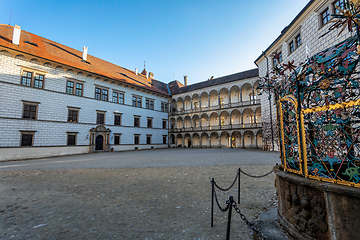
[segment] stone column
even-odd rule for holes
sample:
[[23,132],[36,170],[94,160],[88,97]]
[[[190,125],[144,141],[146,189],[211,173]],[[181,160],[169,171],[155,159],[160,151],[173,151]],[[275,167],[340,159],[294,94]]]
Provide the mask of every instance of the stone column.
[[202,138],[200,134],[199,139],[200,143],[199,141],[199,147],[202,148]]
[[242,148],[245,148],[244,138],[244,134],[242,134]]
[[229,96],[228,103],[230,107],[231,105],[231,91],[229,91]]
[[179,137],[175,136],[175,147],[178,147],[178,138]]
[[257,123],[256,118],[256,111],[254,111],[254,124],[256,124]]
[[210,93],[208,96],[208,106],[210,109],[211,104],[210,103]]
[[185,136],[183,136],[183,148],[185,148]]
[[255,144],[257,149],[258,149],[257,136],[258,135],[254,135],[255,137]]
[[199,98],[199,109],[201,110],[202,105],[201,104],[201,95]]
[[219,135],[219,148],[221,148],[221,135]]
[[240,101],[238,102],[243,102],[242,97],[242,88],[240,88],[239,97],[240,97]]

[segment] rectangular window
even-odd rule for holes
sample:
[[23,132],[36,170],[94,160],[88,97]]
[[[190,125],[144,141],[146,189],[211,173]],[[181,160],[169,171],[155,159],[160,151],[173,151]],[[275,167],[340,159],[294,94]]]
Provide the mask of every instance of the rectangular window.
[[79,109],[69,108],[68,111],[68,122],[76,122],[77,124],[78,120]]
[[120,145],[120,135],[122,134],[115,134],[114,132],[114,145]]
[[301,34],[297,35],[295,39],[296,43],[296,48],[298,48],[302,43],[301,39],[301,35],[299,35]]
[[67,133],[67,145],[70,146],[75,146],[76,144],[76,137],[77,133]]
[[166,144],[167,142],[167,135],[163,135],[163,144]]
[[321,15],[321,26],[323,26],[330,21],[330,17],[329,8],[327,8],[321,13],[320,17]]
[[113,92],[113,96],[112,101],[116,103],[124,104],[124,94],[122,93],[117,92]]
[[101,98],[101,89],[99,88],[95,88],[95,99],[100,100]]
[[334,8],[334,12],[335,14],[339,14],[340,13],[339,9],[342,10],[344,9],[344,4],[345,6],[344,0],[339,0],[333,3]]
[[104,125],[105,123],[105,112],[97,112],[97,117],[96,124],[100,124]]
[[45,76],[44,74],[40,74],[32,71],[23,70],[21,78],[21,85],[42,89],[44,86],[44,80]]
[[99,87],[95,87],[95,99],[104,101],[108,101],[108,89],[106,89]]
[[43,88],[44,79],[44,75],[38,74],[35,75],[34,83],[34,87],[37,88]]
[[29,132],[23,131],[25,132],[21,132],[21,146],[33,146],[34,135],[35,131],[33,132]]
[[167,129],[167,120],[163,119],[162,122],[162,127],[163,129]]
[[118,93],[117,92],[113,92],[112,102],[117,103],[118,103]]
[[140,136],[141,135],[134,135],[134,144],[139,144],[140,140],[139,142]]
[[118,93],[119,97],[119,99],[118,103],[123,104],[124,104],[124,94],[122,93]]
[[289,44],[289,48],[291,54],[295,49],[294,41],[291,41]]
[[151,135],[147,135],[146,138],[146,144],[151,144]]
[[152,128],[153,126],[153,119],[151,118],[147,118],[147,128]]
[[150,109],[153,110],[154,108],[154,100],[148,99],[146,99],[146,109]]
[[119,114],[114,114],[114,125],[120,126],[121,124],[121,115]]
[[77,82],[74,80],[68,80],[67,82],[66,89],[66,93],[69,94],[78,96],[82,96],[83,94],[83,83],[79,82]]
[[276,65],[281,63],[283,59],[282,58],[282,52],[280,51],[276,53],[277,56],[275,57],[279,58],[277,60],[274,56],[273,61],[273,65],[276,66]]
[[168,104],[163,102],[161,104],[161,112],[168,112]]
[[136,107],[140,107],[141,109],[142,105],[142,101],[141,97],[137,96],[133,96],[132,99],[132,106]]
[[138,116],[134,116],[134,127],[140,127],[140,117]]
[[38,103],[26,102],[24,102],[23,107],[23,114],[22,118],[27,119],[37,119],[37,113]]

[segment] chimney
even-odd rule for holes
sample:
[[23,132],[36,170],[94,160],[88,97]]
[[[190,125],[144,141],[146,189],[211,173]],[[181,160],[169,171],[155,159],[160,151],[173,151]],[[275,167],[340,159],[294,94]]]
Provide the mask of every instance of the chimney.
[[16,25],[15,26],[13,32],[13,36],[12,43],[18,45],[19,45],[20,40],[21,28],[20,26]]
[[184,79],[184,85],[187,86],[187,76],[185,74]]
[[151,72],[149,72],[149,78],[152,79],[154,78],[154,74]]
[[87,59],[87,55],[88,47],[83,46],[83,52],[82,57],[83,61],[85,61],[86,63]]
[[135,75],[138,75],[138,68],[135,68]]

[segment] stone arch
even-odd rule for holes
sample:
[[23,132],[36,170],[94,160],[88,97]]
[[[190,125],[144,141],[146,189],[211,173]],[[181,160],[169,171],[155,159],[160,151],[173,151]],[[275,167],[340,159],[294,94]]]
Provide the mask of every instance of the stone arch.
[[53,68],[53,65],[49,62],[47,62],[43,64],[44,67]]
[[244,132],[244,148],[251,148],[256,147],[255,138],[254,133],[251,131],[248,130]]
[[222,133],[221,131],[220,138],[221,147],[229,148],[230,146],[230,135],[227,131],[223,131]]
[[30,63],[32,63],[36,64],[41,65],[40,61],[38,59],[34,58],[30,60]]
[[220,114],[220,126],[222,127],[231,125],[230,124],[230,114],[226,111],[222,111]]
[[239,110],[238,109],[234,109],[231,113],[231,123],[233,126],[234,127],[240,127],[241,122],[242,124],[241,118],[241,114]]
[[175,99],[172,99],[170,102],[170,111],[171,113],[175,113],[177,110],[177,104]]
[[182,112],[184,109],[184,101],[182,97],[179,97],[177,100],[177,110],[178,112]]
[[170,142],[170,146],[174,146],[176,143],[175,138],[175,134],[170,134],[169,136]]
[[180,115],[177,119],[176,124],[176,128],[181,129],[179,128],[184,128],[184,122],[182,117]]
[[184,128],[189,128],[187,129],[191,128],[191,122],[192,124],[191,117],[188,115],[184,117]]
[[202,92],[200,96],[201,106],[201,108],[205,108],[209,107],[209,94],[206,92]]
[[27,61],[26,57],[24,55],[20,54],[18,55],[17,56],[16,54],[15,59],[24,60],[22,61]]
[[0,55],[4,55],[10,57],[12,57],[12,55],[9,51],[5,50],[1,50],[0,53]]
[[200,119],[200,117],[196,114],[192,116],[192,125],[193,129],[197,129],[200,128],[201,124]]
[[65,69],[61,66],[56,66],[55,70],[56,70],[60,71],[65,72]]
[[242,102],[250,102],[250,101],[252,94],[253,87],[250,83],[246,83],[242,85],[241,90]]
[[210,115],[210,125],[211,129],[217,129],[219,125],[219,116],[216,112],[212,112]]
[[220,107],[227,107],[230,101],[229,100],[229,90],[226,88],[222,88],[219,92],[220,103]]
[[230,92],[231,100],[230,98],[231,102],[232,107],[233,106],[237,106],[237,104],[235,104],[241,102],[241,100],[240,87],[236,85],[235,85],[231,87]]
[[71,74],[73,74],[74,76],[75,72],[71,69],[68,69],[66,72],[66,73]]
[[242,136],[240,132],[238,131],[234,131],[231,135],[231,139],[232,147],[235,148],[239,148],[243,147],[242,140]]
[[210,147],[209,135],[205,132],[204,131],[201,135],[201,146],[204,147]]
[[193,147],[197,147],[197,148],[201,146],[200,139],[200,137],[198,133],[193,133],[192,138],[192,145]]
[[243,122],[243,123],[245,126],[245,127],[254,123],[254,113],[252,109],[251,108],[247,108],[245,109],[244,110],[242,114]]
[[216,132],[211,132],[210,137],[210,147],[219,147],[219,134]]
[[192,148],[192,139],[190,134],[188,133],[187,132],[184,136],[185,146],[186,147],[190,148],[191,146]]
[[81,77],[85,77],[84,76],[83,72],[79,72],[78,71],[77,76]]
[[170,120],[170,129],[174,129],[177,128],[176,121],[174,117],[171,117]]
[[90,130],[90,152],[103,151],[110,151],[110,134],[111,130],[103,125],[98,125],[98,126],[91,129]]
[[256,142],[257,148],[258,148],[262,149],[263,147],[263,139],[262,130],[259,130],[256,135]]
[[191,97],[188,95],[187,94],[184,98],[184,110],[186,111],[191,110]]
[[208,115],[205,113],[204,112],[201,116],[201,125],[202,129],[206,129],[208,128],[210,123],[210,119]]
[[182,134],[177,134],[176,138],[176,142],[177,146],[175,147],[184,147],[183,138]]
[[195,109],[199,109],[200,107],[200,98],[199,94],[196,93],[192,95],[192,108]]
[[213,107],[218,106],[219,102],[218,101],[218,94],[217,90],[212,90],[212,92],[211,90],[209,94],[210,102],[210,107]]

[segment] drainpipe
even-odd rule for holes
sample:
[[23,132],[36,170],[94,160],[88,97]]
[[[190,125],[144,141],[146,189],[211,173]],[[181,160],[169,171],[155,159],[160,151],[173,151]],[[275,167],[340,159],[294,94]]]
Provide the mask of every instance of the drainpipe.
[[[269,98],[270,114],[271,130],[272,146],[272,151],[274,151],[274,144],[273,127],[272,111],[271,100],[271,94],[270,89],[268,89],[269,93],[269,95],[268,100]],[[269,65],[268,58],[265,54],[265,52],[263,52],[263,56],[266,58],[267,64],[267,79],[269,83]]]

